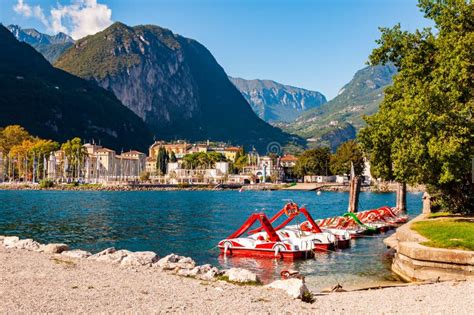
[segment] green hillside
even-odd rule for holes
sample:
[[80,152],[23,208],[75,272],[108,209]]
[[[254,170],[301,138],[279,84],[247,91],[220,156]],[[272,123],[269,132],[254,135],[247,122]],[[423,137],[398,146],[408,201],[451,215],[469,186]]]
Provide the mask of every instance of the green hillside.
[[[383,98],[383,92],[386,86],[391,84],[393,75],[396,73],[396,68],[392,65],[367,66],[356,73],[351,81],[344,86],[335,98],[317,108],[305,112],[293,123],[281,126],[285,131],[296,134],[304,138],[309,139],[314,143],[327,144],[328,133],[332,135],[337,134],[343,134],[348,137],[352,133],[354,138],[356,134],[351,132],[352,127],[357,130],[364,126],[363,116],[375,113],[378,109],[379,105]],[[328,143],[332,148],[339,140],[335,137],[336,143]]]
[[104,145],[119,150],[136,148],[144,151],[152,141],[152,137],[144,123],[132,112],[121,104],[112,93],[108,92],[92,83],[55,68],[39,53],[29,45],[19,41],[4,27],[0,25],[0,45],[2,52],[2,57],[0,61],[0,127],[15,124],[21,125],[33,134],[41,137],[62,141],[77,136],[87,140],[94,139]]

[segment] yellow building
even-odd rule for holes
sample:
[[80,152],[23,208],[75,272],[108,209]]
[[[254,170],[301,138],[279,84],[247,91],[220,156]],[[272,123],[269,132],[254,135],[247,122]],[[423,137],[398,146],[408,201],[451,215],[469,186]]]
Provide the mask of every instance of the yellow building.
[[153,175],[155,174],[157,170],[156,163],[156,159],[150,158],[152,157],[147,157],[146,160],[146,165],[145,169],[149,174]]
[[178,157],[179,158],[183,156],[188,153],[188,152],[192,147],[192,145],[186,142],[167,143],[163,141],[157,141],[149,147],[149,157],[156,159],[160,146],[165,148],[167,152],[174,152],[177,158]]
[[238,152],[242,150],[241,149],[240,147],[229,147],[225,148],[223,153],[228,160],[235,162],[237,155]]

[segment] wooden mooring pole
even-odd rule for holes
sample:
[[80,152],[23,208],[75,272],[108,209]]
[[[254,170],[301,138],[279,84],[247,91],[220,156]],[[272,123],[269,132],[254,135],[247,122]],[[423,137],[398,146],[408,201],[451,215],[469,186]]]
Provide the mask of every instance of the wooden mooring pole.
[[351,161],[351,171],[349,197],[349,201],[348,212],[356,213],[358,210],[359,197],[361,185],[361,177],[355,175],[355,171],[353,163]]
[[360,190],[361,186],[361,180],[360,176],[352,176],[350,180],[349,201],[348,212],[352,212],[353,213],[358,212],[358,207]]

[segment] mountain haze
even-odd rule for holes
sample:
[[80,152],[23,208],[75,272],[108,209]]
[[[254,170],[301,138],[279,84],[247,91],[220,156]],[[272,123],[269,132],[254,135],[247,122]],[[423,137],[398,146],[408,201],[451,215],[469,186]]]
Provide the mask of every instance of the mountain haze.
[[92,83],[55,68],[39,53],[31,46],[23,42],[19,42],[8,29],[0,25],[0,46],[2,50],[2,58],[0,58],[0,127],[14,124],[18,124],[24,127],[33,134],[42,137],[62,141],[78,136],[85,140],[94,140],[117,150],[134,148],[142,150],[146,150],[152,139],[150,132],[141,119],[119,102],[113,94]]
[[131,27],[121,23],[115,23],[103,31],[79,40],[56,61],[55,66],[86,79],[95,81],[102,87],[113,92],[123,103],[145,121],[157,138],[165,139],[212,140],[228,141],[255,147],[263,152],[270,141],[277,141],[283,144],[292,141],[295,137],[267,124],[256,116],[244,98],[230,81],[222,68],[207,49],[197,41],[180,36],[166,29],[151,25],[143,25]]
[[23,29],[17,25],[9,25],[7,27],[18,40],[29,44],[35,48],[39,52],[51,63],[54,63],[57,58],[66,50],[73,45],[74,41],[71,37],[61,32],[55,35],[49,35],[41,33],[34,29]]
[[251,106],[254,111],[259,117],[268,122],[292,122],[303,112],[310,109],[318,107],[326,102],[325,96],[318,92],[282,84],[271,80],[247,80],[240,78],[228,77],[231,81],[239,90]]

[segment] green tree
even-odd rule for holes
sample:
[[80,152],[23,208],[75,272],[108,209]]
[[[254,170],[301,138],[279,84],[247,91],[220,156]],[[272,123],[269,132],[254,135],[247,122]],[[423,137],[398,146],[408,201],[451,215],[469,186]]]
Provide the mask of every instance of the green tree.
[[209,168],[214,166],[216,162],[226,161],[226,157],[222,154],[217,152],[196,152],[191,154],[188,154],[183,157],[184,167],[188,169],[197,169],[195,168],[204,169]]
[[232,162],[236,162],[240,157],[241,159],[241,157],[246,155],[243,147],[241,147],[241,149],[236,153],[235,160]]
[[473,85],[474,61],[474,15],[472,2],[463,0],[419,0],[419,6],[427,18],[433,20],[437,31],[426,29],[412,33],[401,30],[400,24],[390,28],[381,28],[381,37],[377,42],[379,46],[371,54],[369,63],[374,64],[393,62],[400,72],[394,77],[393,86],[385,89],[385,97],[377,114],[366,118],[367,126],[360,133],[359,138],[369,157],[374,176],[406,183],[414,183],[426,184],[429,192],[434,196],[436,205],[447,210],[458,212],[474,212],[474,193],[471,178],[471,165],[474,154]]
[[329,166],[331,153],[329,147],[320,147],[318,148],[312,149],[304,151],[298,158],[298,160],[294,168],[294,172],[296,176],[303,177],[306,175],[330,175],[330,171]]
[[173,163],[177,162],[177,159],[175,154],[174,151],[171,151],[169,157],[170,155],[169,162]]
[[246,155],[241,155],[240,157],[236,158],[236,160],[234,164],[234,166],[237,171],[241,171],[248,165],[249,161],[248,156]]
[[214,166],[216,162],[222,162],[226,161],[226,157],[222,153],[216,152],[209,152],[208,155],[210,161],[212,165],[213,166]]
[[158,172],[159,175],[163,175],[166,174],[167,169],[167,165],[169,161],[169,157],[168,153],[164,147],[163,146],[159,146],[161,147],[159,148],[156,160],[156,168]]
[[84,160],[87,155],[87,150],[83,146],[82,141],[78,136],[72,139],[67,141],[61,145],[61,149],[64,153],[67,160],[68,166],[67,172],[68,172],[70,176],[76,177],[80,177],[80,171],[82,164]]
[[340,145],[335,154],[331,156],[330,161],[330,167],[331,173],[341,175],[346,174],[350,174],[351,170],[351,161],[354,166],[354,170],[356,175],[361,175],[364,169],[364,156],[359,144],[355,140],[350,140]]
[[31,140],[33,137],[22,127],[18,125],[10,125],[0,130],[0,150],[8,154],[13,146],[20,145],[23,141],[27,140]]

